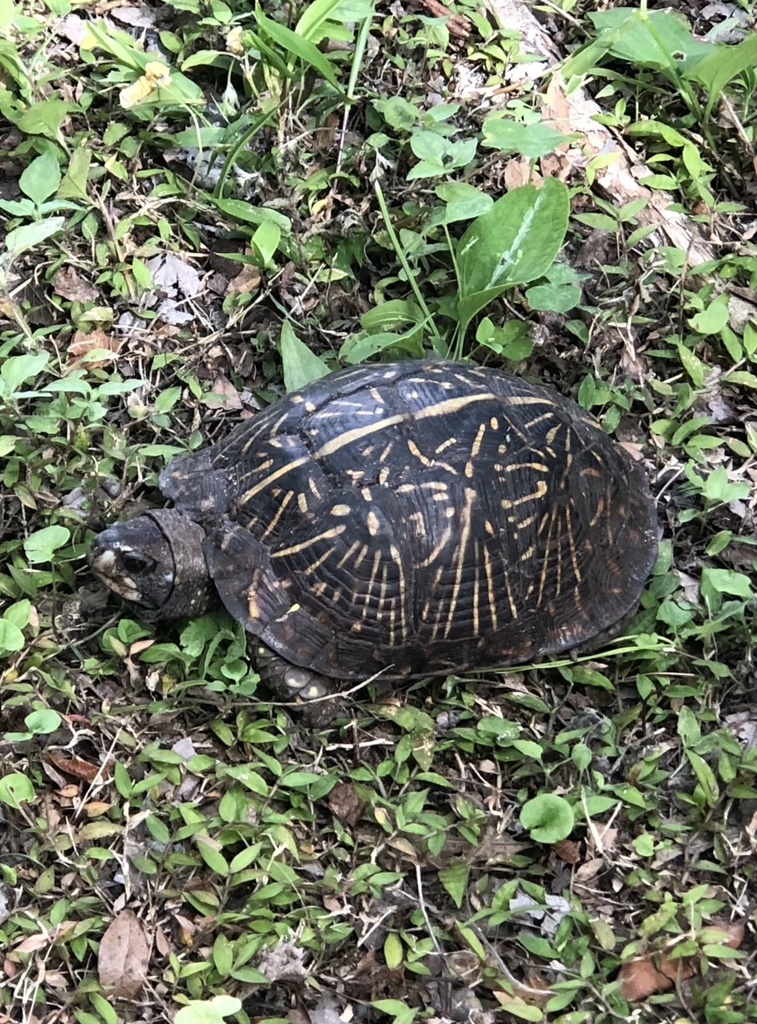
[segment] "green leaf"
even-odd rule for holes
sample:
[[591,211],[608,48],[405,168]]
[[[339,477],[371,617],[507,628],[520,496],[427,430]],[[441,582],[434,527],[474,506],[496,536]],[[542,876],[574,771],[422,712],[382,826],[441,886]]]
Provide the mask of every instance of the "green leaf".
[[29,164],[19,178],[19,186],[22,192],[27,196],[38,206],[55,193],[61,181],[61,173],[59,163],[52,150],[48,149]]
[[26,381],[35,379],[45,368],[49,361],[49,352],[38,352],[5,358],[0,365],[0,378],[7,386],[11,393],[15,391]]
[[375,333],[359,332],[347,338],[339,350],[339,361],[354,365],[364,362],[373,356],[389,348],[396,348],[407,352],[411,355],[418,357],[423,355],[422,335],[416,326],[409,330],[400,334],[393,332],[382,331]]
[[707,806],[714,807],[718,802],[720,795],[720,790],[715,776],[711,768],[701,756],[690,749],[685,749],[686,756],[693,770],[703,794]]
[[687,348],[683,343],[679,343],[677,347],[679,358],[683,367],[696,387],[701,387],[708,368],[693,351]]
[[627,8],[617,8],[609,10],[590,12],[588,16],[600,32],[599,39],[613,56],[639,66],[674,72],[693,65],[712,53],[715,44],[701,42],[695,39],[685,18],[677,13],[656,10],[650,11]]
[[251,239],[252,247],[259,264],[263,268],[270,267],[281,239],[281,230],[278,225],[270,222],[264,222],[258,226]]
[[708,99],[703,118],[705,122],[709,119],[712,110],[726,85],[739,75],[754,68],[757,63],[757,34],[752,33],[735,46],[717,46],[710,54],[706,55],[687,73],[687,77],[693,78],[705,87],[708,92]]
[[175,1024],[223,1024],[223,1018],[239,1012],[242,1007],[241,1001],[235,997],[224,995],[218,995],[207,1001],[194,1001],[179,1009],[174,1018]]
[[20,628],[6,618],[0,618],[0,652],[7,653],[13,653],[23,649],[25,642],[24,634]]
[[288,394],[324,376],[330,372],[329,367],[302,342],[297,338],[290,323],[286,320],[281,326],[280,345],[284,382]]
[[552,794],[542,794],[524,803],[520,813],[520,822],[523,828],[528,831],[532,840],[541,843],[552,844],[566,838],[572,832],[574,825],[574,815],[570,803],[562,797]]
[[92,157],[92,152],[83,145],[79,145],[72,153],[68,169],[61,182],[57,194],[60,199],[76,199],[89,201],[89,195],[87,189],[88,175]]
[[723,293],[715,298],[708,306],[691,317],[688,322],[692,329],[701,335],[716,335],[727,325],[729,317],[727,294]]
[[385,962],[389,970],[396,970],[402,963],[404,954],[404,950],[402,942],[399,936],[394,932],[389,932],[385,940],[383,949]]
[[48,238],[62,230],[65,224],[65,218],[57,216],[48,218],[18,227],[8,233],[5,237],[5,242],[7,249],[14,258],[27,250],[35,247]]
[[435,226],[439,224],[449,224],[481,216],[490,210],[493,204],[492,196],[465,182],[447,182],[436,186],[435,190],[436,194],[446,205],[442,210],[434,210],[429,221],[430,226]]
[[213,945],[212,955],[215,968],[221,978],[225,978],[230,972],[233,966],[233,949],[229,940],[223,932],[219,932]]
[[41,709],[30,713],[25,717],[24,722],[26,727],[29,732],[35,735],[48,735],[54,732],[60,727],[62,719],[60,715],[56,710],[49,709]]
[[262,207],[257,207],[250,203],[243,200],[222,198],[213,196],[206,197],[221,211],[233,219],[247,223],[260,224],[268,222],[276,224],[286,233],[291,232],[291,222],[287,217],[277,211]]
[[565,135],[540,120],[529,125],[490,114],[485,120],[482,127],[483,135],[483,145],[501,150],[506,153],[518,153],[530,159],[536,159],[551,152],[563,144],[578,139],[578,135]]
[[269,787],[262,776],[247,765],[224,767],[223,774],[229,776],[239,782],[248,789],[260,796],[266,797],[269,791]]
[[567,187],[556,178],[547,178],[540,190],[529,184],[513,190],[495,202],[491,209],[469,226],[458,243],[457,254],[459,281],[459,324],[462,333],[475,314],[509,287],[530,282],[546,273],[562,245],[568,225],[569,199]]
[[388,1015],[394,1017],[395,1024],[411,1024],[419,1011],[409,1007],[403,1001],[392,999],[381,999],[372,1001],[371,1006]]
[[503,993],[499,993],[498,1003],[499,1009],[521,1020],[538,1024],[544,1020],[544,1016],[542,1010],[537,1006],[529,1004],[515,996],[509,997]]
[[193,837],[203,860],[211,870],[223,877],[227,877],[229,873],[229,867],[223,855],[213,839],[212,841],[207,835],[199,833]]
[[313,43],[287,27],[267,17],[261,10],[257,9],[254,13],[255,18],[260,28],[264,29],[268,37],[288,52],[314,68],[341,94],[341,89],[334,68],[330,62]]
[[469,876],[469,867],[464,861],[452,861],[448,867],[440,869],[438,873],[439,880],[459,910],[465,897]]
[[15,809],[19,809],[23,802],[31,801],[36,794],[32,783],[29,778],[21,773],[11,773],[0,779],[0,801]]
[[76,104],[68,103],[55,97],[35,102],[16,119],[16,125],[22,132],[32,135],[40,135],[55,140],[59,138],[61,125],[70,112],[80,109]]
[[702,570],[701,588],[703,592],[708,588],[719,593],[724,593],[748,599],[753,596],[753,592],[750,579],[747,575],[728,569],[721,569],[704,566]]
[[29,535],[24,542],[24,551],[29,562],[33,564],[52,561],[57,550],[67,544],[70,539],[70,532],[68,528],[57,525],[51,525]]

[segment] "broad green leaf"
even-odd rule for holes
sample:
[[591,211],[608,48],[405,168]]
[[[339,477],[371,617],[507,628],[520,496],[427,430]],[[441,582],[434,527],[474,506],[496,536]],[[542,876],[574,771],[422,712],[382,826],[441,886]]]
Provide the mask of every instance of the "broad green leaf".
[[402,963],[404,952],[403,944],[399,936],[394,932],[389,932],[385,940],[383,949],[385,962],[389,970],[396,970]]
[[13,808],[19,809],[21,804],[34,799],[35,793],[33,785],[29,778],[21,773],[11,773],[0,779],[0,801]]
[[422,332],[415,327],[401,334],[390,332],[384,332],[370,333],[360,332],[347,338],[341,347],[339,353],[339,361],[354,365],[364,362],[376,354],[389,348],[397,348],[405,351],[411,355],[419,357],[423,356]]
[[52,561],[57,550],[67,544],[70,539],[70,532],[68,528],[57,525],[51,525],[29,535],[24,542],[24,551],[29,562],[34,564]]
[[574,815],[570,803],[562,797],[552,794],[542,794],[524,803],[520,813],[520,822],[523,828],[528,831],[532,840],[540,843],[553,844],[566,838],[572,832],[574,825]]
[[27,729],[30,733],[37,735],[49,735],[59,728],[62,720],[60,715],[57,711],[48,708],[31,712],[25,717],[24,722]]
[[708,335],[716,335],[727,325],[729,317],[728,302],[728,296],[724,293],[715,298],[708,306],[691,317],[688,322],[690,327],[699,334]]
[[214,965],[221,978],[225,978],[231,970],[233,965],[233,948],[227,937],[223,932],[219,932],[213,944],[212,955]]
[[493,203],[491,196],[477,188],[465,182],[447,182],[436,186],[435,190],[436,194],[446,205],[443,209],[435,209],[429,221],[430,226],[435,226],[439,224],[449,224],[477,217],[486,213],[492,207]]
[[68,103],[54,97],[34,103],[15,119],[15,123],[22,132],[34,135],[41,135],[51,139],[58,139],[61,125],[70,112],[79,109],[76,104]]
[[715,44],[702,42],[694,38],[686,19],[677,13],[659,10],[648,11],[630,8],[616,8],[607,10],[590,12],[588,16],[599,31],[599,40],[613,56],[637,65],[667,71],[690,67],[712,53]]
[[286,320],[281,326],[280,345],[284,382],[288,394],[324,376],[330,372],[329,367],[302,342],[297,338],[290,323]]
[[420,109],[416,106],[400,96],[392,96],[385,99],[374,100],[373,104],[388,124],[395,129],[409,132],[422,116]]
[[66,174],[64,175],[57,193],[57,197],[63,199],[74,199],[89,200],[89,195],[87,189],[88,175],[91,162],[92,152],[83,145],[81,145],[73,151]]
[[259,225],[254,233],[251,241],[253,249],[263,268],[269,267],[272,263],[281,238],[281,229],[277,224],[267,221]]
[[7,621],[12,623],[20,629],[24,628],[30,623],[31,603],[29,599],[23,599],[9,606],[6,610],[3,617]]
[[707,121],[714,106],[726,85],[739,75],[754,68],[757,63],[757,34],[753,33],[734,46],[725,46],[719,45],[687,72],[687,77],[694,78],[709,92],[703,120]]
[[223,877],[229,876],[229,867],[221,851],[217,846],[215,841],[210,839],[208,836],[199,833],[193,837],[199,852],[203,860],[211,870]]
[[458,909],[462,906],[466,891],[469,877],[469,867],[464,861],[452,861],[448,867],[440,869],[438,873],[439,881],[450,896]]
[[59,163],[52,150],[48,149],[29,164],[19,178],[19,186],[22,192],[32,200],[38,206],[55,193],[61,181],[61,173]]
[[223,1024],[223,1018],[239,1012],[242,1007],[241,1001],[235,997],[224,995],[218,995],[207,1001],[193,1001],[179,1009],[174,1018],[175,1024]]
[[257,772],[247,765],[224,767],[223,774],[228,776],[239,782],[248,789],[260,796],[267,796],[269,792],[269,788],[264,778]]
[[48,238],[62,230],[65,224],[65,218],[58,216],[48,218],[21,226],[7,233],[5,237],[5,243],[8,251],[15,257],[27,250],[33,248]]
[[578,139],[579,135],[564,135],[551,126],[541,121],[528,125],[512,120],[490,115],[483,123],[483,145],[499,149],[506,153],[518,153],[530,159],[536,159],[551,152],[563,144]]
[[702,791],[707,806],[712,807],[718,802],[720,795],[720,789],[714,773],[705,760],[699,754],[687,748],[685,753]]
[[0,652],[9,653],[13,653],[23,649],[25,641],[24,635],[19,627],[5,618],[0,618]]
[[500,1009],[520,1020],[531,1022],[531,1024],[538,1024],[544,1020],[544,1015],[539,1006],[529,1004],[518,997],[505,992],[495,992]]
[[394,1017],[394,1024],[411,1024],[420,1010],[408,1007],[403,1001],[392,999],[379,999],[372,1001],[371,1006],[386,1014]]
[[8,387],[10,393],[14,392],[26,381],[35,379],[45,368],[49,361],[49,354],[45,352],[39,352],[15,356],[11,356],[5,359],[0,366],[0,377]]
[[723,569],[704,566],[702,570],[701,587],[703,591],[708,587],[718,593],[723,593],[747,599],[752,597],[753,591],[749,576],[729,569]]
[[219,210],[233,219],[248,223],[261,224],[267,222],[276,224],[287,234],[291,229],[291,222],[287,217],[277,211],[261,207],[257,207],[243,200],[231,199],[224,199],[219,197],[207,196]]
[[491,209],[471,224],[458,242],[457,257],[459,280],[459,330],[464,331],[473,316],[502,292],[513,285],[529,283],[546,273],[562,245],[567,228],[569,209],[568,189],[559,179],[547,178],[540,190],[529,184],[513,190],[495,202]]

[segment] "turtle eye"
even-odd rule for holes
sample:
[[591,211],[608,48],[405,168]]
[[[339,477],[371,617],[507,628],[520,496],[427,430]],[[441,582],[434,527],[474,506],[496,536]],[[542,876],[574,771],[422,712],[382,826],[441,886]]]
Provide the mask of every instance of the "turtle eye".
[[121,553],[120,558],[121,563],[124,569],[130,573],[137,575],[143,574],[154,567],[156,560],[132,551],[130,552]]

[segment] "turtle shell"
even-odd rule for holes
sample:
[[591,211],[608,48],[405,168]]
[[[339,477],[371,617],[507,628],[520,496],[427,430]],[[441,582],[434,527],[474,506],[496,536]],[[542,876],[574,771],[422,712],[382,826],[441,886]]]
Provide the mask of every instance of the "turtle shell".
[[346,369],[326,376],[270,406],[213,447],[173,460],[160,475],[161,492],[206,531],[205,558],[223,604],[249,631],[292,664],[346,680],[362,680],[378,672],[390,679],[524,662],[584,644],[616,628],[635,607],[657,553],[657,520],[644,469],[602,431],[598,423],[576,404],[547,389],[493,369],[449,362],[410,361]]

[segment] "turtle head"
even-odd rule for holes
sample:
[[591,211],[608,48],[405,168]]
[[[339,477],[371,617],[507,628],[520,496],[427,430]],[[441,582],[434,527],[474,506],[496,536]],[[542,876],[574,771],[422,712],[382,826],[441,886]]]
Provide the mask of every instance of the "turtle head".
[[203,551],[204,531],[199,525],[175,509],[155,510],[130,521],[118,523],[97,535],[90,548],[88,562],[93,575],[113,591],[126,600],[140,605],[146,618],[166,619],[198,614],[208,609],[214,602],[215,589],[210,578]]

